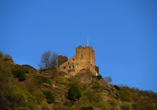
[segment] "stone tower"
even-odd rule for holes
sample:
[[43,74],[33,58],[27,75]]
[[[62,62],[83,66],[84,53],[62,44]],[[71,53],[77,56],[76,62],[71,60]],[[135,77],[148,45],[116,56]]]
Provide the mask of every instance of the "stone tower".
[[84,47],[80,46],[76,48],[76,55],[75,55],[67,61],[63,63],[59,66],[59,70],[64,72],[70,75],[74,76],[79,72],[82,70],[89,70],[94,74],[92,75],[96,75],[97,70],[96,72],[95,68],[96,70],[95,66],[96,68],[95,61],[95,53],[92,47],[88,46],[86,46]]

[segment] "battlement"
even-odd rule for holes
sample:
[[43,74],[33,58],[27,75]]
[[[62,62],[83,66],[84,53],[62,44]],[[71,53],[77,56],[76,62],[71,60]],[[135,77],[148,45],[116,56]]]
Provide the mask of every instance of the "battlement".
[[92,49],[94,51],[92,47],[88,46],[84,46],[83,48],[81,45],[75,49]]

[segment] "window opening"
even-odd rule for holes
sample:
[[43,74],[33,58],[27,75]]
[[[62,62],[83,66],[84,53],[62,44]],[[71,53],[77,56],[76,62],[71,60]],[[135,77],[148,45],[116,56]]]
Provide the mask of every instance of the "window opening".
[[68,64],[70,64],[69,61]]
[[73,60],[74,62],[74,59]]
[[71,66],[68,67],[71,68]]
[[83,60],[83,55],[81,53],[81,57]]
[[62,67],[65,69],[66,69],[66,67]]
[[74,64],[73,67],[74,69]]

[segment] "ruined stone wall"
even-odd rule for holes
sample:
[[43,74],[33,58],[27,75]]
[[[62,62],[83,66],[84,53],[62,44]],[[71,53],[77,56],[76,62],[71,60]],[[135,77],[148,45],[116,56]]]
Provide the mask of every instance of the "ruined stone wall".
[[88,69],[93,73],[95,74],[95,53],[92,47],[86,46],[87,47],[78,46],[80,47],[76,48],[76,55],[75,55],[67,61],[62,64],[59,66],[59,70],[72,75],[73,76],[75,75],[83,69]]
[[76,63],[80,66],[80,70],[78,67],[79,70],[77,71],[81,70],[81,66],[83,69],[90,69],[91,72],[95,72],[95,54],[93,48],[89,46],[84,47],[80,46],[77,48],[76,49],[76,60],[77,62]]
[[73,56],[73,57],[69,59],[69,60],[65,62],[61,65],[60,64],[59,70],[65,72],[66,73],[73,74],[71,75],[75,74],[76,62],[76,56]]

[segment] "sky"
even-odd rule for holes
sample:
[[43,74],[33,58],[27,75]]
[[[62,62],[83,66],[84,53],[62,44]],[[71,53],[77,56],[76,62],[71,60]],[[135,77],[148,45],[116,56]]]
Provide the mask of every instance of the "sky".
[[93,47],[95,54],[95,64],[99,67],[99,71],[103,78],[106,77],[111,76],[114,85],[118,85],[122,84],[131,87],[139,88],[141,90],[151,90],[157,93],[157,22],[157,1],[155,0],[82,0],[19,0],[0,0],[0,51],[6,54],[10,54],[16,64],[24,65],[25,64],[30,65],[39,70],[38,64],[43,53],[47,51],[55,52],[59,55],[67,56],[69,59],[75,55],[77,47],[81,45],[83,46],[87,46],[87,36],[89,40],[89,46]]

